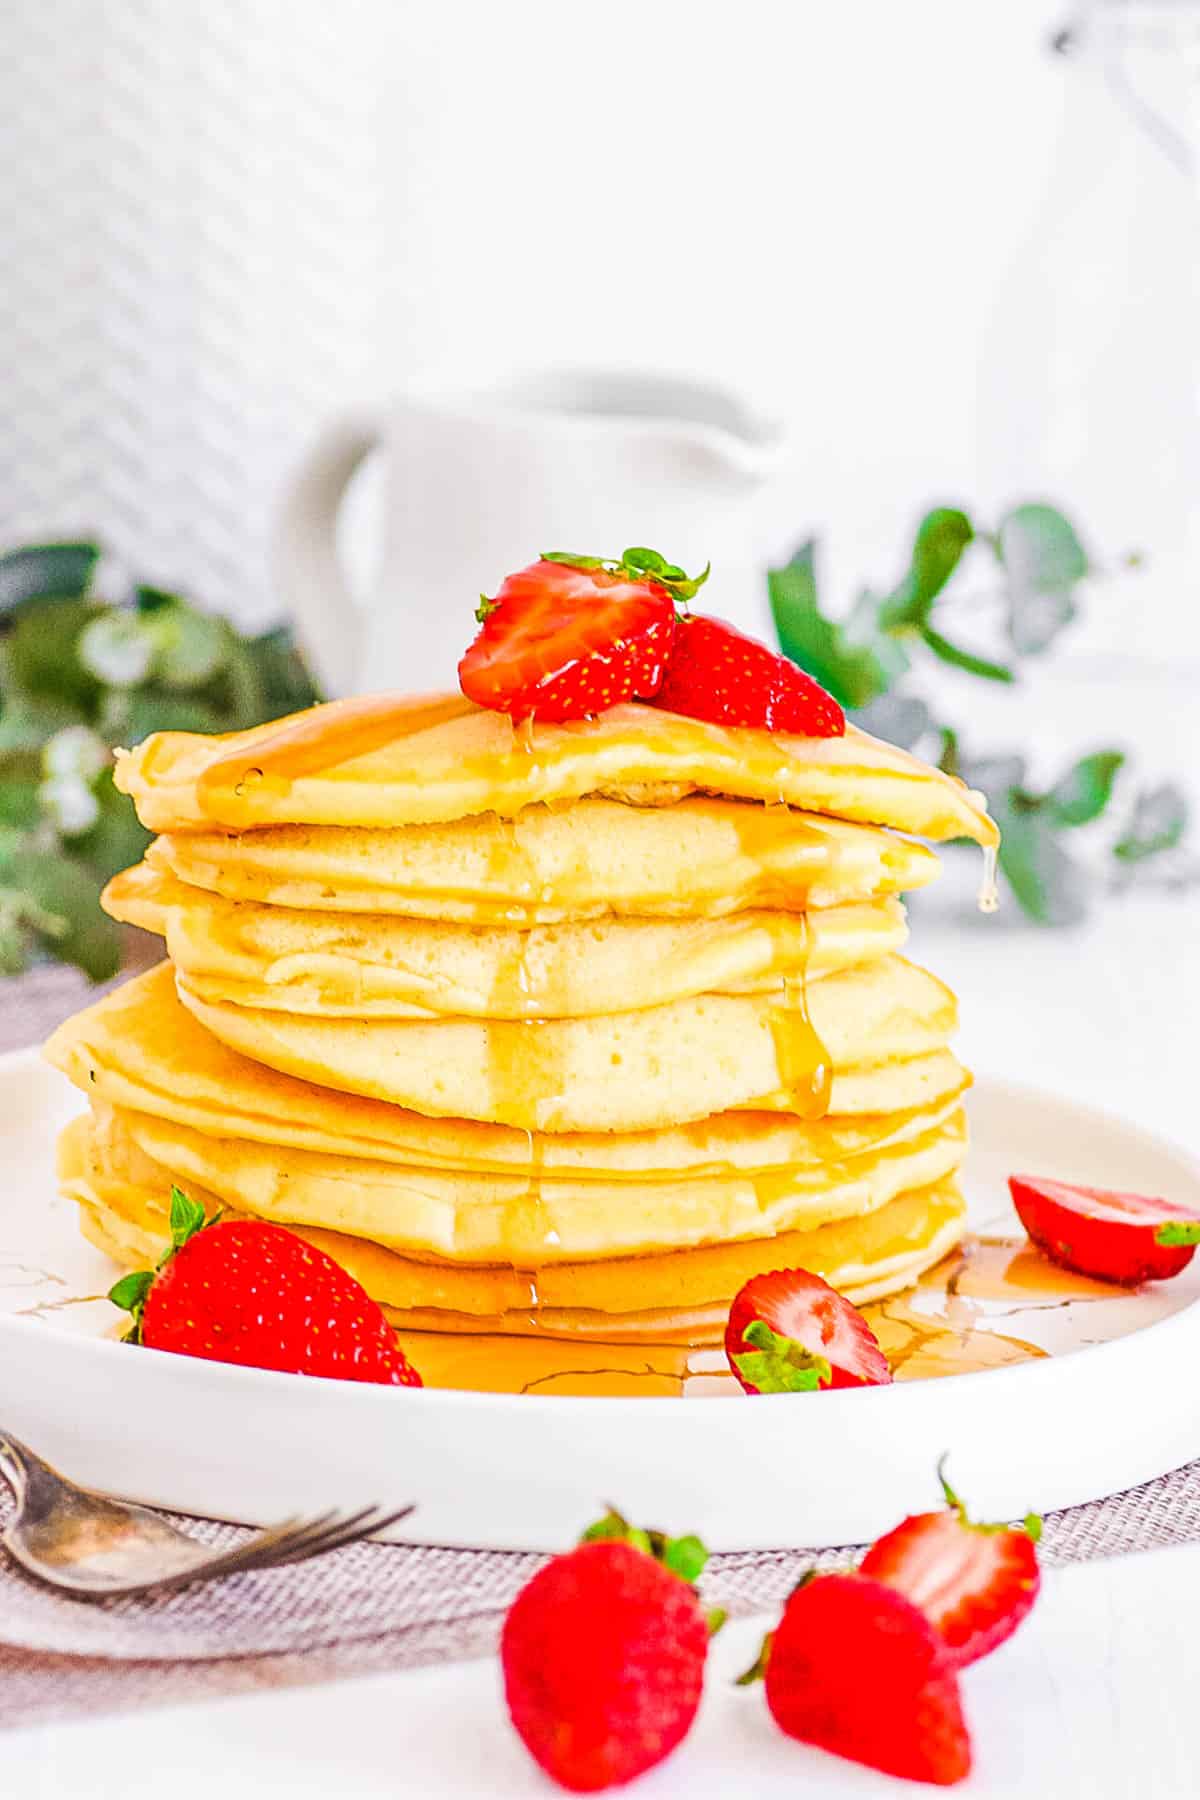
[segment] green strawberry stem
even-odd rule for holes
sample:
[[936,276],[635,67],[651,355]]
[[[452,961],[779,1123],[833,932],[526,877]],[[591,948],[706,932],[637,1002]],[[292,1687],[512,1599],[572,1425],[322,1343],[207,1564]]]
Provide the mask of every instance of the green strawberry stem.
[[1200,1243],[1200,1221],[1172,1221],[1159,1226],[1154,1233],[1155,1243],[1164,1247],[1178,1247],[1193,1246]]
[[709,1553],[699,1538],[692,1534],[673,1538],[657,1530],[647,1530],[634,1526],[610,1504],[605,1515],[587,1528],[581,1535],[580,1543],[610,1540],[625,1542],[645,1552],[688,1583],[694,1584],[706,1565]]
[[810,1392],[832,1382],[832,1369],[828,1361],[791,1338],[775,1333],[765,1321],[757,1318],[747,1326],[743,1334],[744,1342],[752,1346],[752,1350],[737,1355],[732,1359],[737,1372],[761,1393]]
[[764,1637],[755,1661],[735,1679],[735,1685],[741,1687],[751,1686],[764,1679],[768,1665],[774,1634],[773,1632],[767,1632]]
[[945,1471],[949,1456],[948,1452],[942,1455],[937,1464],[937,1476],[947,1505],[957,1516],[962,1525],[983,1534],[1003,1532],[1012,1529],[1022,1530],[1036,1544],[1042,1535],[1042,1518],[1037,1514],[1029,1511],[1018,1527],[1003,1522],[991,1523],[980,1523],[970,1519],[964,1502],[950,1484]]
[[636,582],[652,581],[668,590],[672,596],[686,608],[707,580],[711,570],[711,561],[698,576],[689,577],[682,568],[668,561],[657,552],[645,547],[632,547],[624,550],[620,558],[603,558],[558,551],[541,553],[541,560],[586,570],[603,570],[627,581]]
[[188,1241],[209,1224],[216,1223],[220,1213],[209,1220],[202,1205],[186,1196],[177,1186],[172,1186],[169,1219],[170,1241],[153,1270],[142,1270],[129,1273],[116,1282],[107,1295],[110,1302],[131,1314],[132,1322],[122,1341],[127,1343],[140,1344],[145,1303],[156,1276]]

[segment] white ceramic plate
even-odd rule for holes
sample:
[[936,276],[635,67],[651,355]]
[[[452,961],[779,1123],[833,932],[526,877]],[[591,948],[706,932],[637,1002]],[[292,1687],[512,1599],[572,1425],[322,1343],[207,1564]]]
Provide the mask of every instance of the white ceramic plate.
[[[982,1081],[972,1097],[973,1145],[965,1181],[984,1260],[907,1296],[898,1316],[916,1347],[901,1382],[867,1390],[781,1397],[607,1398],[412,1391],[284,1376],[128,1348],[113,1339],[114,1311],[102,1297],[115,1270],[79,1238],[73,1210],[54,1192],[54,1136],[80,1099],[31,1052],[0,1059],[0,1143],[6,1180],[0,1200],[0,1422],[83,1482],[169,1508],[256,1523],[327,1505],[418,1502],[409,1540],[517,1549],[562,1547],[611,1498],[636,1519],[701,1533],[714,1550],[863,1542],[933,1498],[936,1458],[950,1451],[952,1477],[981,1517],[1072,1505],[1136,1484],[1200,1455],[1200,1417],[1185,1372],[1200,1354],[1200,1258],[1177,1280],[1130,1293],[1060,1278],[1018,1245],[1003,1178],[1014,1169],[1167,1195],[1200,1213],[1200,1167],[1180,1149],[1105,1114],[1008,1085]],[[969,1368],[983,1359],[1001,1366],[916,1380],[924,1369]],[[1016,1283],[992,1280],[998,1262],[1021,1273]]]

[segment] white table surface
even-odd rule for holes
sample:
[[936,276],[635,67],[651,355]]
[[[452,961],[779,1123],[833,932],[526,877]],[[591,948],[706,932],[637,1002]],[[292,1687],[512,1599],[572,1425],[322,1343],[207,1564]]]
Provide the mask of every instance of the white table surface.
[[[227,1796],[288,1794],[290,1800],[330,1800],[330,1796],[534,1796],[552,1791],[527,1762],[503,1715],[494,1664],[478,1662],[76,1725],[30,1728],[4,1737],[6,1792],[50,1800],[210,1800],[214,1790]],[[1200,1793],[1200,1636],[1200,1546],[1052,1572],[1033,1617],[1008,1647],[968,1675],[965,1686],[976,1741],[977,1771],[960,1791],[976,1800],[1179,1800]],[[1195,896],[1112,900],[1078,933],[1039,932],[1003,915],[989,922],[954,914],[951,889],[969,887],[974,866],[962,869],[914,920],[914,953],[958,989],[963,1008],[962,1054],[975,1067],[1113,1108],[1194,1147],[1200,1144],[1200,1103],[1193,1035],[1200,1012],[1200,909]],[[731,1692],[722,1676],[743,1663],[757,1628],[739,1623],[715,1646],[713,1678],[699,1725],[681,1754],[631,1791],[662,1798],[876,1795],[927,1792],[792,1745],[773,1731],[759,1695]]]
[[[497,1664],[483,1661],[214,1702],[84,1725],[44,1727],[7,1734],[3,1745],[6,1792],[30,1800],[164,1800],[210,1800],[212,1794],[397,1800],[397,1796],[438,1796],[440,1800],[537,1800],[555,1791],[531,1764],[505,1719]],[[1010,1643],[964,1676],[965,1703],[975,1741],[975,1772],[957,1791],[976,1800],[1182,1800],[1197,1794],[1200,1741],[1195,1698],[1199,1668],[1193,1615],[1200,1601],[1200,1546],[1053,1571],[1033,1614]],[[935,1790],[879,1775],[784,1739],[769,1718],[761,1690],[738,1690],[730,1684],[759,1641],[763,1622],[739,1621],[714,1643],[704,1705],[692,1734],[672,1759],[627,1791],[652,1800],[780,1800],[927,1795]]]

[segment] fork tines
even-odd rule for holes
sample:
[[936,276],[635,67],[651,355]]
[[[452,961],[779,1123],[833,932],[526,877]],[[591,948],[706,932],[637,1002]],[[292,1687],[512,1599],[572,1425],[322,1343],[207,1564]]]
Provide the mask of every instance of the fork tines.
[[411,1505],[390,1512],[373,1505],[348,1514],[334,1509],[309,1519],[294,1517],[266,1529],[191,1572],[184,1571],[161,1586],[186,1585],[191,1579],[207,1579],[212,1576],[266,1569],[319,1556],[361,1540],[398,1522],[414,1511]]

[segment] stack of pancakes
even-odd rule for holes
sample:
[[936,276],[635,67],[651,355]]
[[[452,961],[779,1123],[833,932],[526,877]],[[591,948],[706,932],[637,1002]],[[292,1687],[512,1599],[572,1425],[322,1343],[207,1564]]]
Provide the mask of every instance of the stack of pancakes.
[[905,754],[850,728],[844,738],[809,739],[715,726],[630,703],[581,723],[521,725],[452,697],[343,701],[229,738],[162,733],[119,761],[118,780],[157,837],[145,861],[110,884],[108,910],[165,937],[170,960],[61,1027],[47,1050],[91,1104],[64,1134],[60,1169],[89,1237],[125,1264],[143,1266],[160,1252],[172,1182],[212,1208],[291,1225],[334,1254],[384,1306],[427,1382],[488,1387],[555,1386],[562,1372],[664,1369],[676,1353],[720,1342],[730,1298],[752,1273],[790,1265],[815,1270],[859,1301],[908,1285],[962,1235],[963,1069],[951,1052],[955,999],[937,979],[897,954],[907,934],[900,892],[931,880],[938,859],[912,837],[996,839],[978,795]]

